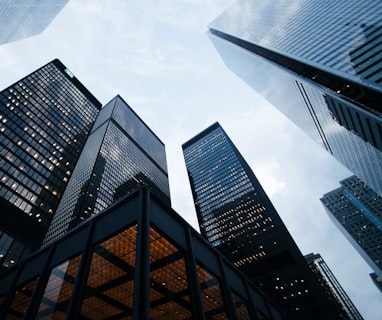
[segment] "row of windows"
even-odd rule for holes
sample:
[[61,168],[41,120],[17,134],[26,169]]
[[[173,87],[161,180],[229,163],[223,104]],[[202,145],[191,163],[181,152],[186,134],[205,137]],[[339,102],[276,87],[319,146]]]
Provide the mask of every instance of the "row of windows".
[[[153,181],[155,181],[155,185],[165,194],[169,196],[168,176],[138,148],[132,140],[128,137],[111,121],[109,121],[92,133],[83,152],[83,157],[79,161],[75,171],[61,202],[48,233],[47,239],[54,236],[58,233],[61,234],[67,230],[68,226],[68,217],[73,217],[74,221],[84,220],[83,219],[104,209],[115,201],[115,190],[138,174],[143,173]],[[82,197],[75,196],[83,193]],[[102,146],[99,145],[102,140]]]

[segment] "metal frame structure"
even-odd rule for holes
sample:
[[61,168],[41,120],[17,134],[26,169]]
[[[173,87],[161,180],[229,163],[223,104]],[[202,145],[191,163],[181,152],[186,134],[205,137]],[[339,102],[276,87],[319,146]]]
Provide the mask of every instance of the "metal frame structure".
[[231,319],[289,319],[285,312],[268,298],[175,212],[157,199],[145,186],[137,191],[127,196],[102,212],[85,221],[67,234],[50,245],[42,249],[8,272],[0,278],[0,318],[13,319],[43,318],[52,316],[56,319]]

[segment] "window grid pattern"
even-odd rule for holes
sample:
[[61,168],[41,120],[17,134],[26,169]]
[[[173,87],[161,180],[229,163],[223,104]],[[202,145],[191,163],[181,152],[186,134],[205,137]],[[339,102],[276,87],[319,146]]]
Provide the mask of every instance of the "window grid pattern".
[[89,274],[87,280],[87,285],[81,308],[81,316],[90,319],[105,319],[112,316],[125,319],[132,319],[132,313],[134,282],[135,256],[137,227],[133,226],[128,229],[96,246],[93,253]]
[[[235,265],[266,292],[268,296],[276,301],[297,318],[301,318],[325,313],[316,306],[315,299],[325,300],[323,291],[319,297],[310,289],[319,287],[319,283],[309,276],[309,269],[288,231],[255,176],[219,124],[215,123],[183,145],[184,156],[193,194],[201,231],[208,241],[222,253]],[[237,187],[243,184],[247,187],[242,191]]]
[[341,181],[341,187],[326,194],[320,199],[327,210],[330,216],[336,223],[357,250],[369,264],[376,273],[382,275],[382,198],[372,190],[363,182],[355,176],[353,176]]
[[202,302],[206,318],[210,320],[214,319],[228,319],[226,312],[225,312],[220,285],[218,280],[211,272],[207,270],[199,264],[196,265],[200,289],[201,287]]
[[[290,319],[286,315],[273,317],[274,312],[281,313],[259,289],[246,280],[244,276],[220,257],[218,252],[209,247],[203,239],[169,207],[165,208],[146,188],[123,200],[119,206],[110,208],[84,223],[83,227],[75,230],[49,248],[45,248],[20,265],[20,273],[14,271],[0,278],[0,304],[6,296],[7,306],[0,306],[0,315],[10,319],[20,319],[25,311],[24,317],[29,319],[60,319],[65,317],[87,319],[125,319],[140,318],[147,314],[150,319],[190,319],[202,314],[208,319],[229,319],[225,309],[229,303],[231,313],[236,309],[238,315],[245,314],[244,306],[248,303],[257,314],[264,314],[263,319]],[[79,238],[87,243],[79,264],[78,248],[72,248]],[[15,276],[28,280],[15,288],[21,293],[13,300]],[[139,232],[140,228],[137,224],[137,219],[144,224],[145,229],[149,223],[148,232]],[[222,291],[220,285],[224,283],[224,288],[231,288],[237,296],[233,299],[230,290]],[[36,279],[37,268],[41,267],[43,274],[39,275],[42,282]],[[28,308],[32,294],[35,304]],[[121,212],[132,219],[121,219]],[[156,213],[162,218],[154,222]],[[135,252],[145,247],[147,252]],[[145,215],[146,220],[142,222],[141,215]],[[150,244],[141,247],[136,244]],[[194,251],[190,248],[197,248],[203,249]],[[168,231],[168,225],[173,226]],[[73,291],[71,285],[74,281]]]
[[239,2],[216,19],[211,23],[212,27],[233,35],[271,50],[299,60],[341,76],[352,79],[360,83],[365,82],[374,87],[382,88],[382,61],[380,53],[382,34],[381,20],[382,14],[382,3],[377,0],[368,0],[361,4],[355,0],[345,2],[328,0],[317,2],[302,0],[296,0],[283,4],[278,2],[276,11],[273,3],[265,1],[257,2],[245,0]]
[[1,188],[0,197],[14,205],[37,222],[49,224],[84,144],[89,130],[98,112],[97,108],[62,72],[54,63],[50,63],[7,89],[0,93],[0,182]]
[[310,254],[305,257],[312,271],[320,281],[321,286],[325,288],[326,292],[331,296],[339,311],[341,312],[342,318],[346,319],[347,318],[357,320],[362,320],[363,318],[354,305],[330,269],[323,259],[319,254]]
[[68,303],[72,295],[73,288],[76,277],[81,256],[77,256],[60,264],[52,269],[43,297],[38,310],[37,319],[65,319]]
[[[105,209],[118,199],[144,185],[149,186],[155,194],[169,204],[170,194],[167,172],[152,159],[158,156],[158,145],[163,154],[161,158],[165,158],[165,148],[154,135],[121,98],[117,96],[103,108],[100,115],[104,118],[104,113],[112,115],[112,118],[100,125],[90,135],[75,169],[66,192],[63,196],[52,223],[45,238],[44,243],[48,243],[58,238],[67,231],[92,215]],[[151,134],[147,141],[154,141],[158,143],[154,149],[146,152],[143,147],[148,148],[148,145],[141,146],[133,137],[138,135],[139,140],[143,140],[143,134]],[[144,133],[129,135],[128,131],[142,131]],[[108,110],[116,108],[119,110],[111,112]],[[124,122],[127,128],[121,127]],[[122,112],[122,108],[127,109]],[[144,129],[139,128],[144,125]]]
[[46,28],[60,11],[66,4],[69,0],[61,0],[57,1],[53,4],[32,0],[28,0],[21,3],[4,2],[0,7],[0,14],[2,21],[4,24],[0,38],[0,44],[15,41],[39,34]]
[[[380,117],[375,114],[380,114],[377,109],[378,103],[368,106],[364,109],[349,100],[344,100],[340,90],[339,93],[326,90],[323,86],[318,87],[314,83],[314,78],[303,81],[299,75],[290,72],[249,51],[243,50],[239,47],[235,47],[228,42],[212,35],[211,39],[228,66],[239,76],[257,91],[265,96],[267,100],[292,121],[315,141],[323,147],[350,170],[364,181],[378,193],[382,195],[382,155],[381,148],[382,140]],[[363,91],[362,87],[355,85],[356,88],[343,88],[354,92]],[[357,122],[351,123],[350,117],[354,118]],[[339,114],[338,110],[342,110],[345,115]],[[255,75],[261,75],[261,82]],[[363,114],[358,119],[356,113]],[[343,120],[345,116],[350,123]],[[372,92],[369,96],[373,96]]]
[[22,285],[18,286],[10,306],[8,310],[7,319],[11,320],[12,319],[21,319],[26,312],[30,302],[32,296],[37,284],[39,278],[37,277]]
[[233,291],[231,291],[232,300],[234,305],[237,317],[241,320],[249,320],[251,319],[247,306],[247,302],[241,297],[236,293]]
[[184,254],[166,238],[162,236],[152,227],[150,231],[150,319],[190,319],[192,316],[186,267],[184,259]]

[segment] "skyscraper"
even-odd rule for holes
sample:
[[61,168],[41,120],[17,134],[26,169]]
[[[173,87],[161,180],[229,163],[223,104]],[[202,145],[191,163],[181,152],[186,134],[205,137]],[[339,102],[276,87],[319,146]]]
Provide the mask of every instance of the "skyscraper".
[[264,0],[243,0],[236,3],[210,24],[210,37],[217,50],[228,67],[270,102],[350,170],[382,196],[382,109],[380,105],[382,98],[382,56],[380,52],[380,42],[382,38],[382,2],[378,0],[370,0],[361,3],[355,0],[345,1],[321,1],[293,0],[286,3]]
[[121,197],[143,185],[148,186],[156,196],[170,206],[170,197],[165,148],[164,144],[160,140],[119,95],[118,95],[102,108],[90,134],[86,144],[60,203],[44,242],[46,244],[59,237],[82,221],[106,208]]
[[342,186],[324,195],[321,200],[330,218],[358,252],[363,257],[379,278],[382,278],[382,198],[373,191],[363,182],[354,175],[341,181]]
[[0,201],[1,205],[0,216],[0,259],[2,267],[7,267],[15,263],[32,249],[39,247],[53,216],[56,212],[57,206],[79,157],[88,135],[101,107],[100,103],[59,60],[54,60],[0,92]]
[[329,298],[337,307],[343,318],[356,319],[360,320],[363,319],[354,305],[336,278],[320,254],[315,254],[311,253],[307,255],[306,254],[305,258],[314,275],[315,274],[321,285],[324,289],[326,294]]
[[310,270],[304,258],[254,174],[243,158],[219,124],[215,123],[182,145],[198,219],[202,235],[214,246],[219,250],[243,272],[263,289],[265,293],[282,305],[296,319],[336,319],[338,315],[323,292],[322,289]]
[[39,34],[44,31],[47,27],[63,8],[67,4],[68,0],[57,0],[53,1],[47,0],[25,0],[21,1],[7,0],[3,0],[0,5],[0,18],[1,22],[0,31],[0,44],[11,42],[22,39]]
[[163,320],[195,319],[199,320],[216,319],[243,320],[258,319],[291,320],[284,310],[267,296],[210,245],[184,220],[173,210],[162,203],[149,189],[144,186],[121,199],[117,204],[84,221],[81,228],[72,229],[66,235],[36,253],[0,277],[0,319],[7,319],[140,319]]

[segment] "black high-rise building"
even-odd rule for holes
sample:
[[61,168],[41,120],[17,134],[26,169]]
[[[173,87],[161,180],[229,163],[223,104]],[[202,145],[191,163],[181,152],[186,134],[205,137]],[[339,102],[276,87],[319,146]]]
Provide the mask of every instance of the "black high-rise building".
[[292,319],[225,258],[207,242],[186,222],[144,185],[105,210],[83,222],[80,228],[73,229],[46,247],[35,253],[0,277],[0,319],[140,319],[165,320],[193,319],[197,320],[218,319],[243,320],[261,319],[288,320]]
[[330,299],[337,308],[339,314],[341,319],[363,320],[363,318],[358,311],[328,266],[320,254],[315,254],[311,253],[304,256],[310,268],[320,283],[329,299]]
[[56,211],[59,202],[87,139],[89,133],[101,107],[100,103],[59,60],[54,60],[36,71],[0,92],[0,236],[0,259],[2,267],[9,267],[17,262],[32,250],[38,248]]
[[118,95],[103,107],[96,121],[66,190],[58,207],[56,214],[44,240],[44,245],[58,238],[90,216],[99,212],[106,208],[119,198],[143,185],[150,187],[153,192],[168,205],[170,205],[170,197],[165,148],[164,144],[160,140],[119,95]]
[[192,191],[198,219],[202,235],[250,278],[254,280],[267,294],[279,303],[296,319],[337,319],[339,315],[335,308],[328,300],[318,282],[310,270],[304,258],[254,174],[244,159],[219,124],[215,123],[187,142],[183,144],[183,151]]
[[210,24],[210,38],[227,66],[351,171],[382,196],[382,110],[380,101],[382,100],[382,56],[380,50],[382,35],[382,2],[378,0],[357,1],[323,0],[319,1],[301,0],[291,0],[286,3],[269,0],[238,0]]

